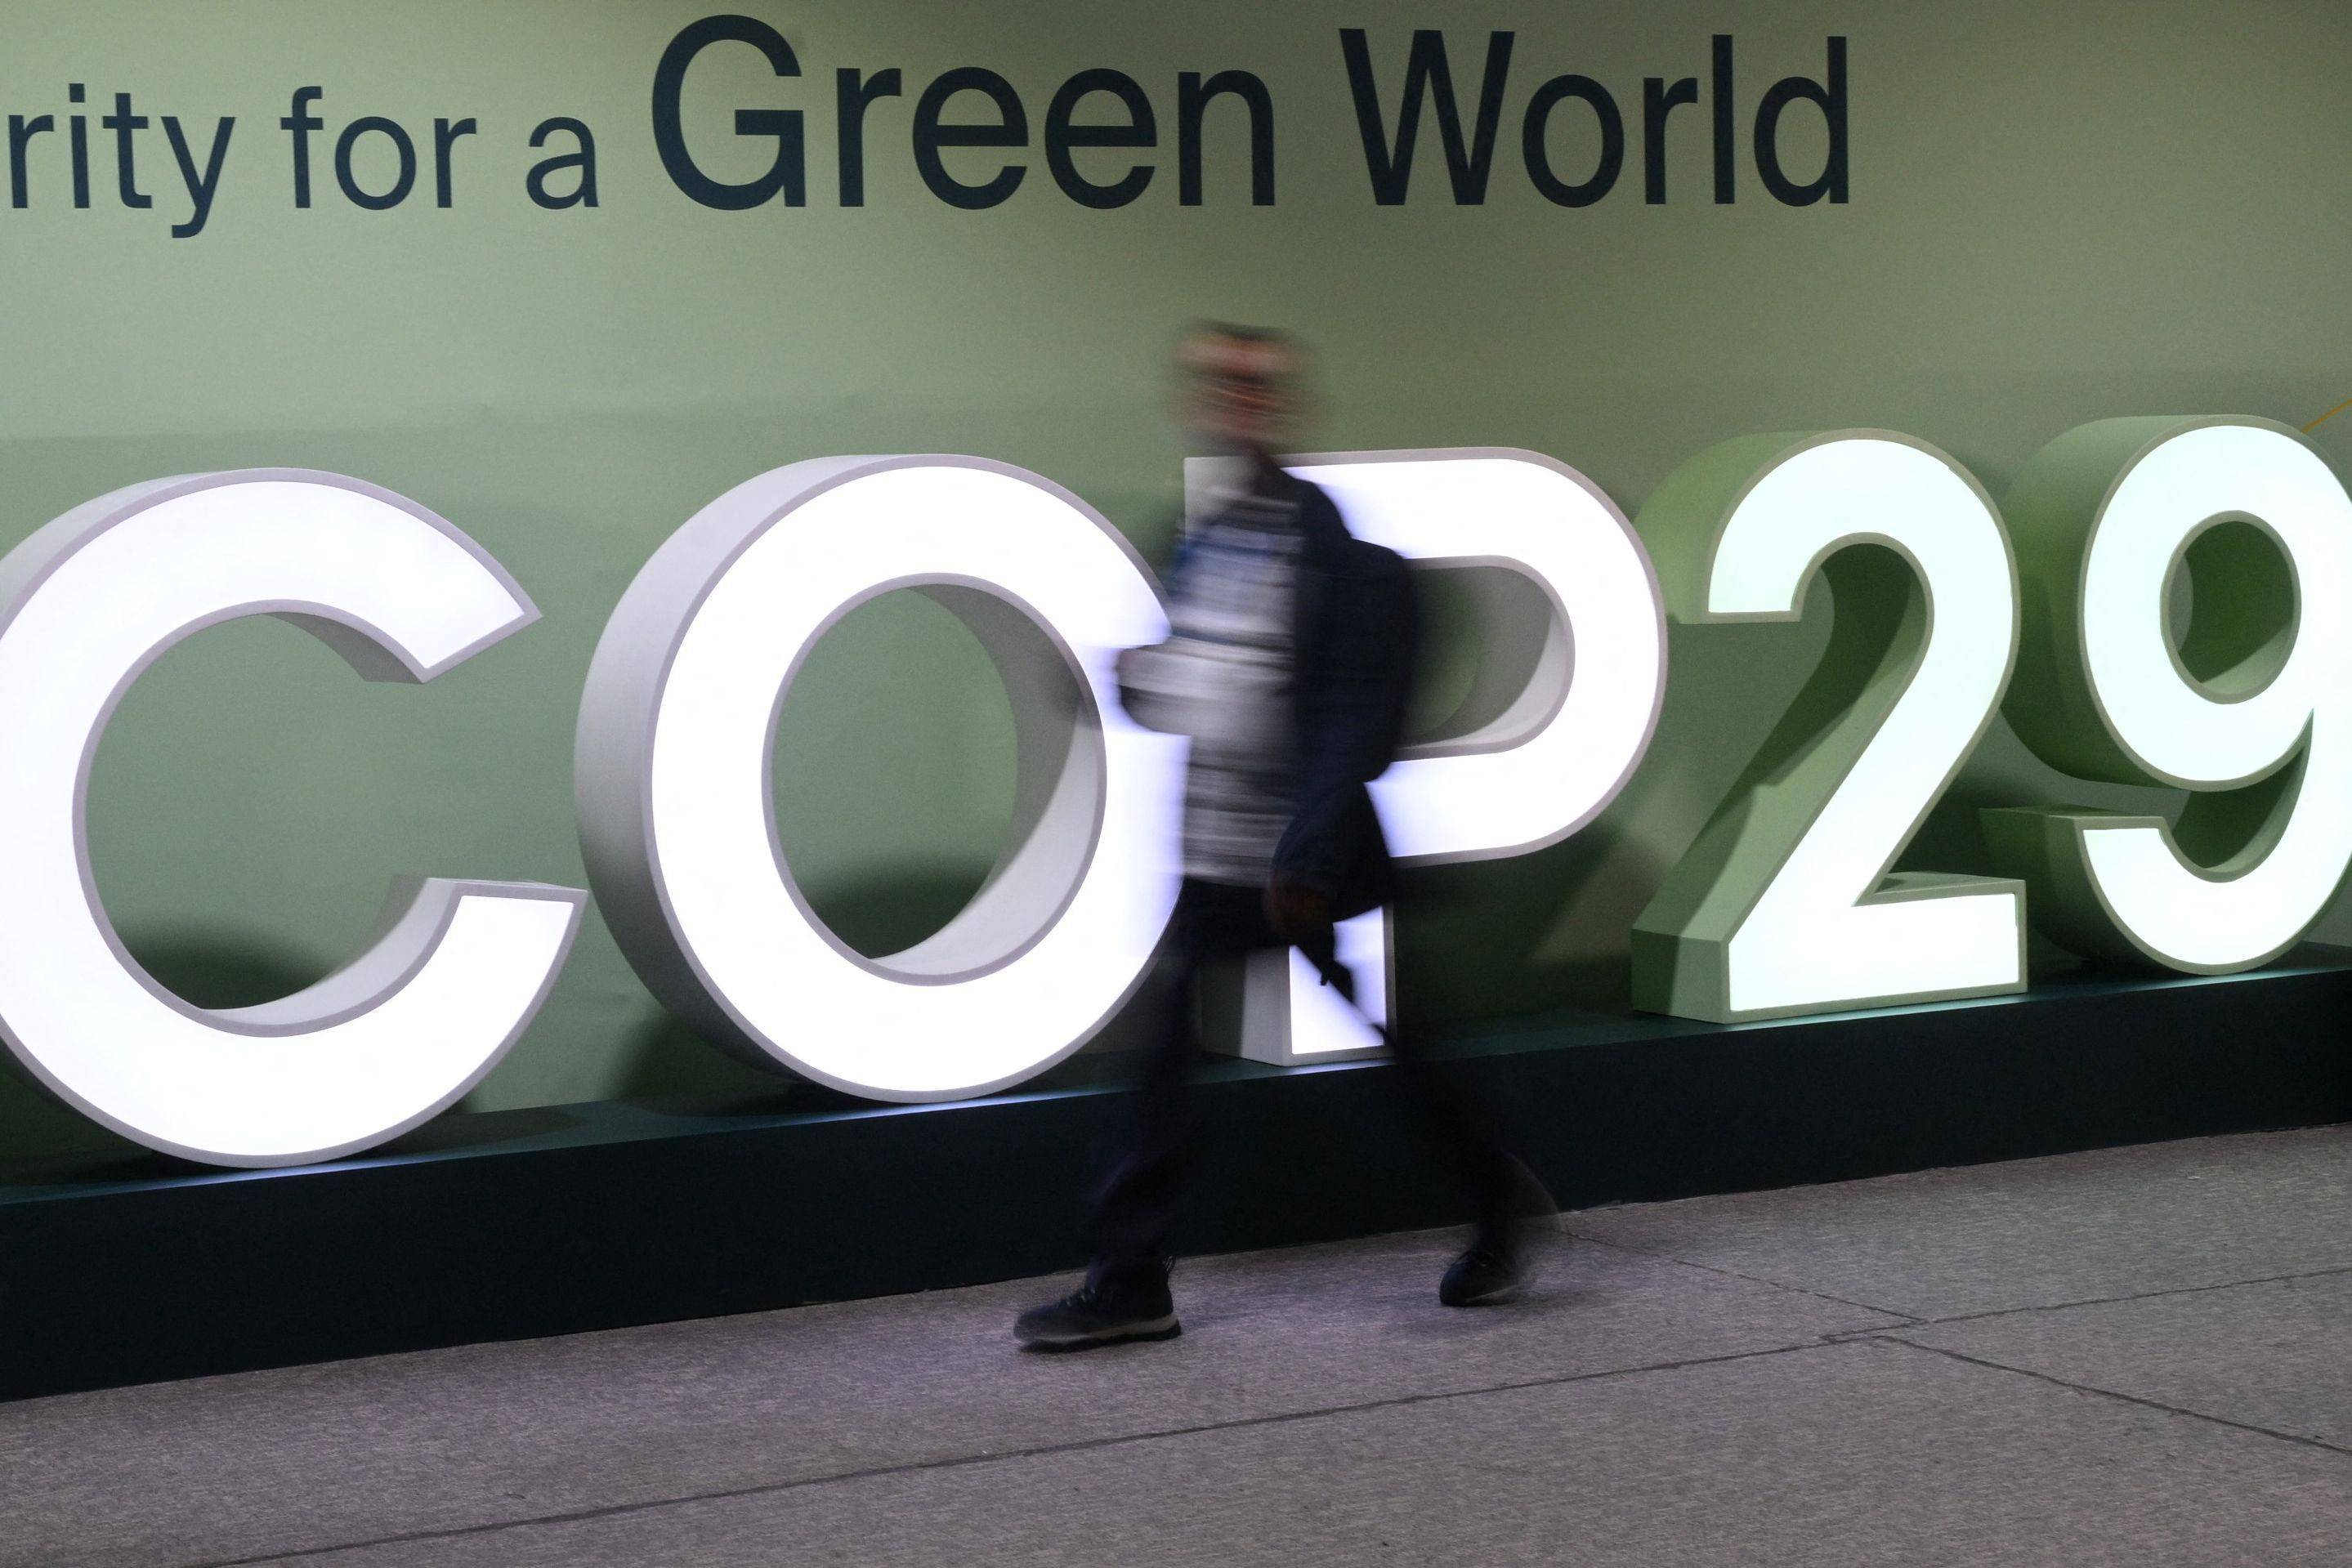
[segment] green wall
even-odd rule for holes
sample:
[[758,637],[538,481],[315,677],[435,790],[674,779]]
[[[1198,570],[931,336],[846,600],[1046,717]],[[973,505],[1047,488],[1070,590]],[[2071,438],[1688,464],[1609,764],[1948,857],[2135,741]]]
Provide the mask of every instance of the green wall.
[[[0,113],[67,113],[66,82],[87,82],[93,112],[130,89],[142,113],[238,117],[219,201],[201,235],[168,236],[184,204],[158,133],[142,142],[151,211],[124,211],[102,155],[89,211],[67,205],[57,140],[34,146],[30,204],[1,208],[0,546],[111,486],[176,471],[286,463],[356,474],[434,507],[490,549],[539,601],[545,622],[426,688],[364,686],[320,645],[274,622],[209,630],[165,658],[131,694],[102,744],[90,803],[100,885],[135,952],[198,1001],[248,1001],[310,980],[353,950],[400,870],[583,883],[570,814],[571,729],[583,674],[606,613],[648,552],[709,497],[761,468],[836,453],[954,450],[1021,463],[1074,488],[1153,553],[1174,515],[1180,452],[1163,420],[1165,347],[1177,322],[1202,314],[1286,324],[1320,350],[1322,448],[1520,444],[1580,466],[1631,512],[1675,462],[1748,431],[1887,425],[1944,445],[1999,494],[2040,444],[2079,422],[2124,413],[2242,412],[2302,424],[2352,392],[2352,328],[2341,290],[2352,241],[2352,14],[2338,4],[1746,3],[1536,5],[974,3],[750,5],[790,38],[807,75],[780,85],[747,48],[712,53],[689,83],[689,131],[715,173],[748,178],[755,149],[722,146],[737,106],[808,111],[810,204],[728,213],[694,205],[663,176],[646,112],[656,59],[699,0],[411,0],[396,8],[331,0],[12,6],[0,25]],[[1570,843],[1520,860],[1416,873],[1401,930],[1402,1009],[1423,1021],[1558,1006],[1623,1006],[1628,925],[1806,673],[1826,620],[1793,627],[1676,632],[1667,716],[1645,768],[1606,818]],[[1004,702],[975,645],[943,612],[901,594],[855,615],[823,648],[785,715],[778,775],[786,841],[821,904],[855,941],[920,934],[985,869],[1008,808],[1012,761]],[[1108,213],[1067,202],[1038,166],[1005,205],[960,212],[923,190],[906,149],[913,97],[937,71],[971,64],[1003,71],[1039,119],[1055,84],[1091,65],[1136,75],[1169,125],[1178,70],[1255,69],[1276,102],[1278,202],[1251,207],[1239,133],[1212,122],[1205,205],[1177,206],[1172,152],[1142,201]],[[1767,199],[1742,149],[1737,204],[1713,204],[1704,105],[1673,121],[1665,205],[1641,202],[1638,122],[1618,189],[1579,211],[1543,202],[1517,163],[1518,112],[1542,77],[1580,71],[1637,107],[1644,75],[1706,77],[1713,33],[1738,39],[1743,127],[1765,82],[1823,70],[1826,35],[1850,38],[1852,201],[1792,209]],[[592,915],[551,1003],[470,1103],[505,1108],[751,1082],[663,1017]],[[1455,206],[1427,128],[1410,203],[1374,204],[1346,88],[1338,30],[1364,26],[1391,96],[1412,26],[1443,16],[1465,89],[1493,26],[1519,36],[1489,200]],[[318,141],[319,205],[293,210],[281,117],[293,88],[316,83],[331,135],[358,114],[479,119],[457,153],[455,203],[367,213],[336,198]],[[1981,866],[1975,805],[2085,797],[1995,729],[1910,858],[1945,871]],[[530,127],[562,114],[597,131],[601,206],[544,212],[523,196]],[[866,207],[835,204],[832,71],[902,68],[909,92],[873,110]],[[106,1137],[0,1081],[0,1158]],[[1794,110],[1787,141],[1792,172],[1819,166],[1819,118]],[[2352,467],[2352,414],[2316,437]],[[1562,166],[1591,152],[1564,113]]]

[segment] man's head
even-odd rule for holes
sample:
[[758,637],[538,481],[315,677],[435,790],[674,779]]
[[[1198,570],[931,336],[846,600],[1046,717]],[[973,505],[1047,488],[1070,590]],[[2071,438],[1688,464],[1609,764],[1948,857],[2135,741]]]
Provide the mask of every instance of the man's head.
[[1181,394],[1183,418],[1196,443],[1214,452],[1269,454],[1281,448],[1293,434],[1299,411],[1302,355],[1294,341],[1276,330],[1203,321],[1190,328],[1179,344],[1177,361],[1183,383]]

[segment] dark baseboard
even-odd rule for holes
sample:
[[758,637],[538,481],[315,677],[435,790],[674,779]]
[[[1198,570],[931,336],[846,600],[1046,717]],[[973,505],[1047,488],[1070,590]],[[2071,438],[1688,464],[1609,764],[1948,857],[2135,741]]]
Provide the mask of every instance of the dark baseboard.
[[[983,1101],[921,1107],[876,1107],[802,1084],[749,1104],[607,1103],[449,1116],[373,1155],[300,1170],[225,1174],[146,1155],[0,1178],[0,1398],[930,1289],[1046,1272],[1077,1262],[1072,1235],[1083,1192],[1125,1107],[1107,1058],[1079,1057],[1048,1081]],[[1577,1016],[1517,1021],[1448,1040],[1454,1072],[1496,1108],[1517,1146],[1570,1207],[1803,1184],[2140,1142],[2352,1120],[2352,951],[2306,946],[2273,969],[2236,977],[2062,978],[2022,996],[1724,1028],[1655,1018]],[[1380,1061],[1280,1071],[1218,1058],[1204,1063],[1200,1103],[1213,1135],[1185,1248],[1208,1252],[1345,1237],[1455,1221],[1460,1207],[1394,1099],[1394,1070]]]

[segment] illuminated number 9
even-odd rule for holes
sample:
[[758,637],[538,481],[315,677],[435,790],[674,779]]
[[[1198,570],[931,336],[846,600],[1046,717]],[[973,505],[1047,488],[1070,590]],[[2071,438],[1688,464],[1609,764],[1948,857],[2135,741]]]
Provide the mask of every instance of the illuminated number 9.
[[[1982,814],[1998,865],[2029,880],[2037,925],[2084,955],[2145,958],[2189,972],[2221,973],[2262,965],[2292,945],[2329,902],[2352,858],[2352,500],[2326,464],[2288,430],[2261,421],[2116,419],[2084,425],[2053,442],[2024,468],[2006,503],[2027,588],[2024,650],[2006,711],[2019,735],[2048,762],[2081,778],[2192,790],[2179,820],[2081,809],[2002,809]],[[2178,574],[2187,573],[2189,604],[2185,632],[2174,619]]]

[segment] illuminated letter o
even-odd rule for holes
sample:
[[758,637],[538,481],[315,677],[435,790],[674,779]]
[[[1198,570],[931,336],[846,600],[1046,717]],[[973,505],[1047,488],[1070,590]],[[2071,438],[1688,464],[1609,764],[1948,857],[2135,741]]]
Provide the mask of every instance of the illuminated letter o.
[[[627,956],[656,996],[733,1052],[868,1097],[913,1103],[984,1093],[1026,1079],[1076,1049],[1115,1012],[1140,978],[1174,903],[1171,858],[1183,743],[1135,727],[1118,709],[1111,667],[1117,651],[1166,636],[1165,613],[1150,580],[1123,538],[1074,496],[1024,471],[972,457],[833,458],[795,464],[748,481],[707,506],[656,551],[622,598],[599,644],[583,696],[575,786],[583,853],[600,905]],[[958,614],[992,656],[1012,700],[1021,759],[1009,849],[970,904],[933,936],[898,954],[869,959],[843,945],[810,910],[775,840],[770,765],[778,711],[806,650],[850,608],[898,587],[922,591]]]

